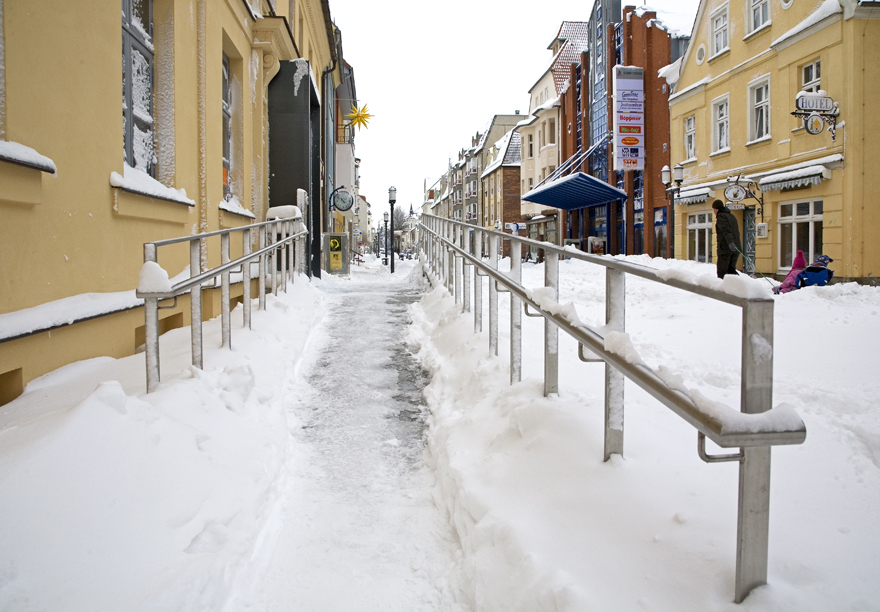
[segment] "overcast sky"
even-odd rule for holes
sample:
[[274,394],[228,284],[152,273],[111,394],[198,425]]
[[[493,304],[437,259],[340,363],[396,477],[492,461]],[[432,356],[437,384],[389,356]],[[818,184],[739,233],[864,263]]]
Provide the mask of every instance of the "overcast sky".
[[[356,133],[356,154],[361,160],[361,194],[371,203],[374,225],[388,208],[388,187],[397,187],[397,203],[408,211],[411,202],[415,210],[421,205],[424,181],[432,184],[447,168],[448,161],[463,147],[470,147],[471,138],[494,115],[528,111],[528,91],[549,65],[552,55],[547,48],[556,35],[562,20],[588,21],[592,6],[591,0],[500,1],[496,0],[447,0],[443,3],[400,0],[369,2],[362,0],[330,0],[331,16],[341,30],[345,59],[353,66],[359,103],[366,103],[374,116],[367,129]],[[699,0],[654,0],[646,4],[658,11],[671,28],[689,35]],[[623,4],[645,5],[624,0]]]

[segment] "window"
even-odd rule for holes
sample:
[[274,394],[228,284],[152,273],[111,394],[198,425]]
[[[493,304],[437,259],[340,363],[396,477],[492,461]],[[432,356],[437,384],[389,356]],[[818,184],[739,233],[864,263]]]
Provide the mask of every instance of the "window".
[[556,133],[556,124],[555,119],[549,119],[548,126],[548,144],[556,144],[556,139],[555,135]]
[[820,61],[817,60],[802,67],[802,90],[809,92],[817,92],[821,89],[820,84],[821,69],[820,68]]
[[529,134],[528,137],[528,158],[533,158],[533,134]]
[[530,191],[533,187],[533,178],[529,177],[528,182],[529,189]]
[[224,199],[228,200],[232,197],[232,193],[230,181],[232,149],[232,107],[230,79],[230,69],[228,57],[224,52],[222,66],[222,136],[223,140],[222,155],[223,169],[222,174]]
[[751,4],[751,11],[749,23],[750,25],[750,31],[755,31],[768,24],[770,20],[769,11],[769,0],[750,0]]
[[790,268],[798,250],[803,250],[808,264],[815,260],[816,256],[823,253],[823,200],[816,200],[780,204],[779,215],[780,254],[779,263],[779,268]]
[[713,45],[712,54],[714,56],[728,49],[729,48],[728,27],[728,10],[726,4],[724,7],[713,14],[710,21],[713,33],[712,40]]
[[689,260],[705,263],[712,263],[712,247],[713,221],[711,212],[704,213],[689,214],[687,227],[688,237],[688,249],[687,256]]
[[689,160],[696,158],[695,149],[695,116],[685,117],[684,128],[684,138],[685,158]]
[[123,75],[123,114],[124,156],[127,164],[152,176],[156,177],[156,158],[154,138],[154,100],[152,0],[122,0]]
[[770,112],[769,89],[769,79],[765,79],[749,87],[750,107],[750,124],[749,139],[753,141],[770,136]]
[[712,106],[713,128],[713,152],[718,152],[728,150],[730,146],[729,129],[729,101],[727,96],[725,96],[713,102]]

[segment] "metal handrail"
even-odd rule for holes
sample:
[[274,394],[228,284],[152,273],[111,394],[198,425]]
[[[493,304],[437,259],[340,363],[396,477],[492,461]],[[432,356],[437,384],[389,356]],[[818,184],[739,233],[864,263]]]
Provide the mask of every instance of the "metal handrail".
[[[158,319],[159,301],[173,298],[176,302],[178,296],[189,291],[191,304],[191,325],[192,365],[199,368],[203,368],[202,325],[202,306],[201,291],[205,282],[221,278],[221,310],[222,346],[231,347],[230,272],[239,268],[242,274],[243,326],[251,327],[251,262],[259,260],[259,308],[264,310],[266,306],[266,287],[267,263],[271,270],[272,292],[277,295],[279,281],[276,271],[276,259],[281,266],[281,288],[286,292],[288,277],[292,283],[294,272],[303,272],[305,260],[304,238],[308,235],[308,230],[293,231],[300,219],[281,218],[239,227],[152,242],[144,244],[144,262],[157,262],[158,247],[187,242],[190,246],[190,278],[177,283],[165,292],[136,292],[137,297],[144,298],[146,380],[148,393],[155,391],[160,381]],[[221,237],[221,265],[201,272],[202,248],[207,239],[216,236]],[[232,261],[229,256],[230,236],[234,233],[242,233],[242,255]],[[298,194],[300,207],[308,203],[305,192]],[[258,233],[259,249],[251,251],[255,233]]]
[[[522,379],[522,314],[544,317],[544,395],[558,392],[558,332],[560,328],[579,342],[579,360],[605,362],[605,459],[623,452],[624,375],[697,429],[699,457],[708,462],[739,461],[740,474],[735,602],[741,602],[753,588],[766,583],[769,528],[770,446],[803,443],[807,431],[801,419],[786,418],[786,426],[773,425],[764,414],[772,409],[773,355],[773,298],[766,297],[745,298],[675,278],[665,278],[657,271],[640,265],[586,253],[490,229],[477,227],[424,213],[421,220],[420,246],[424,272],[433,283],[443,283],[465,311],[470,311],[470,279],[465,267],[473,268],[474,331],[482,331],[482,276],[489,277],[489,351],[498,354],[498,292],[510,293],[510,384]],[[737,306],[743,309],[741,396],[741,415],[729,407],[726,418],[723,410],[704,410],[682,391],[669,386],[644,364],[628,362],[623,356],[605,349],[603,333],[625,331],[625,279],[628,274]],[[606,325],[600,331],[558,314],[558,260],[563,256],[603,266],[606,270]],[[545,285],[541,299],[521,284],[523,245],[545,249]],[[739,455],[708,455],[705,451],[704,435],[723,447],[740,447]],[[498,271],[499,240],[510,241],[510,273]],[[483,233],[488,237],[488,261],[483,261]],[[474,253],[471,247],[470,232],[474,232]],[[583,355],[586,348],[596,357]]]

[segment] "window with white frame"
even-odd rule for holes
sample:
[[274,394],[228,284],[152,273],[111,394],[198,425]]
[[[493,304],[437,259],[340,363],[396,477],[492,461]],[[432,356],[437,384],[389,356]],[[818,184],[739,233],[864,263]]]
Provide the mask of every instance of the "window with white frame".
[[713,221],[711,212],[701,213],[689,214],[687,226],[688,238],[688,249],[687,256],[689,260],[705,263],[712,263],[712,245]]
[[821,88],[820,84],[821,70],[820,61],[818,60],[802,66],[802,90],[809,92],[818,92]]
[[684,138],[685,158],[689,160],[696,158],[695,147],[695,116],[685,117],[684,124]]
[[780,203],[779,208],[779,268],[790,268],[798,250],[803,250],[807,263],[814,261],[816,256],[823,253],[823,200],[808,200],[799,202]]
[[770,19],[769,8],[770,10],[770,0],[750,0],[751,5],[751,9],[749,21],[750,31],[755,31],[761,28],[765,25],[769,23]]
[[528,158],[533,158],[533,134],[529,134],[528,137]]
[[770,83],[769,77],[749,85],[750,109],[750,130],[749,137],[751,141],[762,139],[770,135]]
[[725,4],[724,6],[713,13],[710,19],[712,30],[712,54],[713,56],[725,51],[729,48],[728,11],[728,6]]
[[548,144],[556,144],[556,126],[555,119],[550,118],[548,122]]
[[730,149],[729,120],[729,99],[727,95],[723,97],[715,100],[712,104],[713,134],[713,152],[718,152]]
[[123,106],[124,157],[127,164],[152,176],[156,177],[156,157],[154,137],[154,106],[153,41],[152,0],[122,0]]

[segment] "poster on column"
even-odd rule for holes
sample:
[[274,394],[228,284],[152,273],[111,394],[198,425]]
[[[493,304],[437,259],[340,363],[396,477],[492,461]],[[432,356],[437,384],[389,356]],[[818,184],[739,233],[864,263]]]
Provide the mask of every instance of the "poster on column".
[[638,67],[616,65],[613,70],[613,94],[614,116],[613,128],[614,134],[614,169],[618,171],[625,170],[643,170],[645,165],[644,71]]

